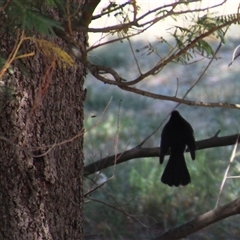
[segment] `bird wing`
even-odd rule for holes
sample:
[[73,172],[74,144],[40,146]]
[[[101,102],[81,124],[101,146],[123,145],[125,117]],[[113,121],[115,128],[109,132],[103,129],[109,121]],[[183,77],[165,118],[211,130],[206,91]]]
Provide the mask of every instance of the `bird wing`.
[[166,155],[169,150],[170,146],[170,142],[169,127],[170,127],[169,122],[164,126],[164,127],[162,131],[160,147],[160,164],[162,164],[164,160],[164,156]]
[[187,137],[186,140],[186,144],[188,147],[189,148],[192,160],[195,160],[195,155],[196,145],[194,136],[194,132],[190,124],[188,122],[189,127],[188,125],[188,128],[186,136]]

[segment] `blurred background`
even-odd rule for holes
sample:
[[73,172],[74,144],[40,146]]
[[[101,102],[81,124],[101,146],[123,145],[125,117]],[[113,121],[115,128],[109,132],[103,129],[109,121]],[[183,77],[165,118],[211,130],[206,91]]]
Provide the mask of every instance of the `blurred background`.
[[[148,239],[164,231],[182,224],[214,208],[218,197],[220,186],[234,146],[229,146],[197,151],[196,160],[192,161],[187,152],[185,156],[192,181],[188,186],[176,188],[161,184],[160,178],[165,167],[168,157],[165,157],[164,165],[159,165],[159,158],[134,159],[107,169],[85,178],[85,192],[104,182],[105,184],[90,194],[85,200],[85,229],[86,239]],[[85,165],[89,164],[100,159],[135,147],[156,129],[160,123],[164,125],[169,114],[177,104],[173,102],[152,99],[121,90],[115,86],[104,84],[88,74],[85,85],[87,89],[87,96],[85,104]],[[235,60],[232,66],[228,67],[234,50],[240,43],[239,36],[239,24],[229,31],[229,33],[216,58],[202,79],[188,94],[187,99],[194,101],[240,103],[239,59]],[[212,137],[220,130],[219,136],[225,136],[238,133],[240,124],[240,111],[235,109],[219,108],[211,108],[181,105],[177,108],[183,117],[190,122],[195,132],[195,140],[200,140]],[[149,77],[139,84],[137,88],[164,95],[174,96],[178,87],[177,97],[181,98],[202,73],[210,59],[205,58],[193,64],[187,65],[169,64],[157,75]],[[90,60],[94,63],[114,68],[118,72],[126,79],[132,80],[137,71],[127,40],[104,46],[93,51],[89,55]],[[131,42],[142,70],[150,68],[159,59],[159,55],[164,55],[168,52],[167,46],[161,43],[158,33],[154,36],[148,33],[141,38],[136,38]],[[239,217],[235,216],[212,225],[188,237],[187,239],[239,239]],[[227,179],[220,201],[221,206],[239,197],[240,189],[239,179]],[[159,147],[162,127],[146,142],[143,147]],[[240,167],[238,152],[230,169],[229,175],[239,175]],[[217,48],[220,42],[213,38],[208,40],[213,49]],[[229,10],[225,7],[220,14]],[[90,43],[95,41],[90,36]]]

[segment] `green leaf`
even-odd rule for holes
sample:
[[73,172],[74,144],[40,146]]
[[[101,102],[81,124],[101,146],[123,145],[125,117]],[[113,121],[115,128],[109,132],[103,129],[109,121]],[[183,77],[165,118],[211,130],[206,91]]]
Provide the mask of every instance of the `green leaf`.
[[199,40],[196,45],[196,47],[200,52],[203,56],[214,56],[214,52],[211,46],[204,40]]

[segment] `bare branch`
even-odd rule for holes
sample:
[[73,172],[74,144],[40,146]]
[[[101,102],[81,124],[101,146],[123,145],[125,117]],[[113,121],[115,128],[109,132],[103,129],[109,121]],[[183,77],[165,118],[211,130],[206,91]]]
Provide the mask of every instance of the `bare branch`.
[[[159,147],[149,148],[142,148],[138,146],[131,149],[118,154],[106,157],[88,165],[84,167],[84,175],[86,176],[94,173],[98,171],[102,170],[115,164],[119,164],[121,163],[132,159],[150,157],[158,157],[160,148]],[[202,140],[196,142],[197,148],[197,150],[227,146],[236,144],[236,139],[238,139],[238,144],[240,135],[239,134],[235,134],[235,135],[226,136],[222,137],[214,136],[210,138]]]
[[169,96],[152,93],[147,91],[132,87],[124,86],[118,86],[121,88],[127,91],[131,92],[148,97],[155,99],[158,99],[171,101],[187,105],[192,106],[211,107],[225,108],[240,109],[240,104],[225,103],[217,102],[211,102],[193,101],[184,99],[173,96]]
[[[159,99],[164,100],[171,101],[187,105],[193,106],[210,107],[227,108],[238,109],[240,108],[240,104],[212,102],[205,102],[190,100],[188,100],[174,96],[169,96],[157,94],[143,90],[133,87],[129,87],[129,82],[125,82],[126,80],[119,76],[117,72],[114,70],[110,68],[102,66],[96,65],[94,65],[88,62],[87,65],[88,68],[92,74],[94,76],[98,79],[105,83],[111,84],[112,85],[116,85],[122,89],[126,91],[133,92],[133,93],[141,95],[155,99]],[[105,77],[108,75],[112,76],[115,80],[115,81],[110,79],[110,78]],[[105,74],[105,76],[102,75]]]
[[223,206],[219,207],[216,208],[202,215],[201,215],[193,220],[188,222],[185,224],[175,228],[173,228],[166,232],[154,238],[154,240],[167,240],[171,239],[171,240],[184,238],[193,233],[203,228],[219,221],[233,215],[239,214],[240,210],[240,198],[237,198],[237,199]]

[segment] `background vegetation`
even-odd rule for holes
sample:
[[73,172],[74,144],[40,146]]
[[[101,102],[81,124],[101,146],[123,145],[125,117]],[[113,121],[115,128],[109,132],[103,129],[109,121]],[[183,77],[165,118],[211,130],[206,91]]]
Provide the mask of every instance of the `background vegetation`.
[[[161,227],[163,231],[175,226],[180,225],[209,210],[215,206],[224,173],[229,161],[233,146],[197,151],[197,156],[194,162],[186,155],[192,181],[187,187],[171,188],[161,183],[160,178],[165,165],[160,166],[157,158],[136,159],[107,169],[85,180],[85,193],[99,183],[109,180],[102,187],[90,194],[85,203],[85,231],[87,239],[137,239],[140,235],[143,239],[153,237],[155,227]],[[92,76],[88,75],[86,86],[88,91],[85,106],[85,126],[87,130],[85,137],[85,165],[108,155],[123,151],[137,145],[155,129],[164,120],[177,103],[150,99],[119,90],[115,87],[108,86],[94,81]],[[239,103],[239,78],[238,59],[232,66],[228,67],[233,50],[239,43],[233,39],[228,39],[218,54],[216,60],[203,79],[199,82],[198,87],[192,90],[188,97],[201,101]],[[220,136],[239,133],[240,110],[226,109],[217,109],[180,105],[179,111],[193,125],[196,140],[201,140],[215,135],[217,131],[221,129]],[[179,81],[178,96],[183,94],[191,86],[190,82],[198,76],[206,65],[207,60],[203,60],[193,65],[184,65],[170,64],[165,68],[161,78],[151,77],[145,83],[141,83],[145,90],[171,95],[175,94],[175,87]],[[117,68],[127,79],[131,78],[132,71],[131,56],[126,50],[128,46],[128,42],[122,42],[105,47],[91,55],[91,60],[97,63]],[[192,235],[187,239],[238,239],[240,231],[235,216],[221,222]],[[228,179],[219,204],[223,204],[238,197],[240,191],[238,179]],[[144,48],[148,43],[141,41],[136,41],[133,48],[138,51],[139,57],[143,54],[148,61],[141,64],[150,64],[154,59],[154,52],[146,57],[147,53]],[[155,147],[159,146],[161,129],[146,142],[145,146]],[[238,175],[240,166],[237,156],[230,171],[230,175]],[[152,46],[156,52],[166,51],[157,40]],[[214,48],[216,44],[213,40],[212,47]]]

